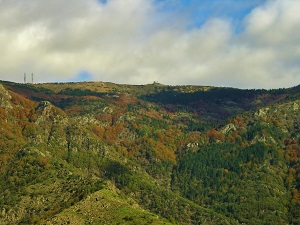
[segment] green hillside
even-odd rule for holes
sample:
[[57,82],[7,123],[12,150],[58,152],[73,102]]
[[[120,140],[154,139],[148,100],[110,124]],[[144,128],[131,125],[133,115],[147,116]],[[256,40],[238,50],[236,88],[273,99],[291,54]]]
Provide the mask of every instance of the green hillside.
[[0,166],[0,224],[300,224],[300,165],[299,161],[300,121],[300,91],[299,86],[287,89],[269,90],[246,90],[200,86],[168,86],[156,83],[147,85],[124,85],[99,82],[33,84],[20,84],[1,81],[0,86]]

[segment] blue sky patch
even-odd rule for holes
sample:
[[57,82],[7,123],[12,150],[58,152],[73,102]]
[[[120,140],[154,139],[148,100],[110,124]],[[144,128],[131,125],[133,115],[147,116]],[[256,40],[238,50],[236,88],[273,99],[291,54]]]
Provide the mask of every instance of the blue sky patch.
[[65,80],[60,81],[62,82],[83,82],[93,80],[92,75],[89,71],[88,71],[85,70],[81,71],[73,78]]
[[98,2],[105,5],[106,3],[107,5],[108,0],[97,0]]
[[237,0],[201,0],[203,1],[195,0],[154,0],[153,3],[158,6],[158,13],[163,13],[168,14],[177,18],[181,16],[187,19],[188,23],[186,29],[193,29],[202,27],[209,19],[215,18],[219,18],[224,19],[231,22],[234,29],[237,33],[241,32],[243,29],[243,22],[245,17],[255,8],[260,5],[264,4],[267,0],[249,0],[245,1]]
[[90,72],[86,71],[81,71],[74,80],[75,82],[80,81],[88,81],[92,79],[92,74]]

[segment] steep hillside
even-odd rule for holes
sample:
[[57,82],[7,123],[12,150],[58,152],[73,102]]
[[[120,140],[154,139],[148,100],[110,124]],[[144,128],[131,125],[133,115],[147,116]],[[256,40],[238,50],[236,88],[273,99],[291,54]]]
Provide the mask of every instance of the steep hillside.
[[299,165],[300,93],[299,86],[290,89],[270,90],[241,90],[237,89],[194,86],[166,86],[156,83],[143,86],[120,85],[100,82],[41,84],[35,85],[0,82],[0,161],[1,169],[0,224],[61,224],[67,222],[81,224],[266,224],[300,224],[300,210],[299,187],[300,169]]

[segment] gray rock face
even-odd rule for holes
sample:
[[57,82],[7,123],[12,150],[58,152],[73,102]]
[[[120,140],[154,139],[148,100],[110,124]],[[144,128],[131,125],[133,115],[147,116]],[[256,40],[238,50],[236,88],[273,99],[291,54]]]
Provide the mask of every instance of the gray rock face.
[[224,134],[226,134],[232,131],[236,130],[236,128],[234,124],[230,123],[231,124],[228,124],[221,129],[220,132]]
[[293,105],[293,109],[294,111],[298,111],[299,109],[299,105],[295,102]]
[[261,108],[263,109],[259,109],[255,114],[256,116],[263,117],[267,117],[267,113],[269,112],[269,108]]
[[12,98],[8,91],[3,87],[4,86],[0,84],[0,106],[5,109],[9,109],[13,108],[13,107],[10,102],[11,98]]

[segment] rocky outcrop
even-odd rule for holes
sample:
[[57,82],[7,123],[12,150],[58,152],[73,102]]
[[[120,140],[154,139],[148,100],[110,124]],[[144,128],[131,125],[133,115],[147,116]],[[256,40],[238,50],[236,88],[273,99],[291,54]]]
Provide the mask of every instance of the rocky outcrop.
[[12,97],[11,96],[7,90],[3,87],[4,86],[0,84],[0,107],[4,108],[5,109],[9,109],[13,108],[13,107],[10,101]]
[[195,142],[191,143],[188,143],[186,147],[189,151],[190,150],[194,151],[199,150],[199,143]]
[[226,134],[232,131],[236,130],[236,128],[234,124],[230,123],[228,124],[221,129],[220,132],[224,134]]
[[262,117],[266,117],[268,112],[269,112],[269,108],[262,108],[258,110],[255,114],[255,116]]
[[299,104],[295,102],[293,105],[293,109],[294,111],[298,111],[299,109]]

